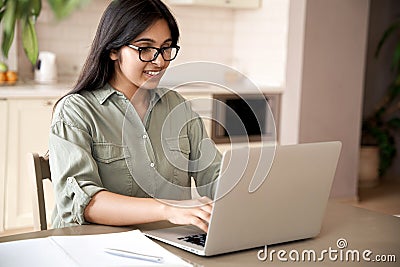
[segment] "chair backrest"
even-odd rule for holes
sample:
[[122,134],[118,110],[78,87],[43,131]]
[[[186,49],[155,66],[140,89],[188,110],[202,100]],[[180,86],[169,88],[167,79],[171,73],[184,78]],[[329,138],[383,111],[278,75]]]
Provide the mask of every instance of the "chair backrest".
[[37,153],[28,153],[28,169],[31,182],[32,180],[34,190],[33,199],[33,209],[34,225],[35,229],[45,230],[47,229],[46,210],[43,185],[43,180],[48,179],[51,181],[51,176],[48,156],[41,156]]

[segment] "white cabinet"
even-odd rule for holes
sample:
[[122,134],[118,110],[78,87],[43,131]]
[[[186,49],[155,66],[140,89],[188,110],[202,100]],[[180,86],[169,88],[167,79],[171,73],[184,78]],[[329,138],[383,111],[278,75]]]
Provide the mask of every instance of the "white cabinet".
[[4,231],[4,205],[5,185],[6,165],[6,156],[7,134],[7,101],[4,99],[0,99],[0,231]]
[[[3,201],[4,210],[0,210],[2,217],[2,223],[5,230],[29,227],[33,227],[32,198],[32,181],[28,180],[26,154],[29,152],[37,152],[41,154],[47,153],[49,130],[51,119],[52,109],[56,99],[50,98],[44,98],[42,99],[9,99],[0,101],[1,118],[0,137],[0,165],[0,170],[2,191],[0,203]],[[51,213],[52,207],[48,207],[48,213]]]
[[176,5],[197,6],[222,7],[231,8],[259,8],[261,5],[261,0],[168,0],[169,5]]
[[208,135],[210,138],[211,134],[211,130],[212,106],[212,94],[210,93],[204,93],[188,92],[190,93],[185,92],[187,93],[182,93],[183,97],[184,97],[189,101],[192,108],[195,112],[197,112],[202,119]]

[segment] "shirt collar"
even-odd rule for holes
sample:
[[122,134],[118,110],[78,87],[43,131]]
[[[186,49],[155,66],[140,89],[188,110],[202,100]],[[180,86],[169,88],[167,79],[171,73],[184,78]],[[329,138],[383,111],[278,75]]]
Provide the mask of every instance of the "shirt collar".
[[113,94],[117,92],[112,86],[107,83],[104,87],[93,91],[92,92],[95,97],[101,105]]
[[[107,83],[103,88],[92,91],[93,94],[100,104],[103,105],[106,100],[112,95],[115,93],[119,95],[123,95],[122,93],[116,90],[108,83]],[[156,88],[152,90],[149,90],[150,94],[150,103],[156,103],[157,101],[162,99],[160,91],[158,88]]]
[[160,90],[159,88],[156,88],[152,90],[149,90],[150,94],[150,101],[151,105],[152,103],[154,104],[158,102],[159,100],[163,100],[162,99],[161,95]]

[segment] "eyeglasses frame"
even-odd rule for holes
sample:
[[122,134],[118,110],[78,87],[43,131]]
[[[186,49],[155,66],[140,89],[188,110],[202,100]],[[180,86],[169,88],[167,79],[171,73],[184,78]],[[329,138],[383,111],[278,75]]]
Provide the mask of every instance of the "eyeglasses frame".
[[[148,46],[144,47],[139,47],[131,44],[127,44],[126,46],[135,50],[139,52],[139,59],[143,62],[151,62],[157,59],[157,58],[161,53],[161,55],[165,62],[166,61],[171,61],[175,59],[179,51],[180,47],[181,46],[175,45],[166,47],[162,47],[160,48]],[[141,51],[149,48],[151,48],[156,50],[157,51],[154,56],[153,59],[149,60],[143,60],[141,57]],[[170,48],[175,48],[177,49],[176,54],[173,58],[169,59],[165,59],[164,56],[163,51],[164,51]]]

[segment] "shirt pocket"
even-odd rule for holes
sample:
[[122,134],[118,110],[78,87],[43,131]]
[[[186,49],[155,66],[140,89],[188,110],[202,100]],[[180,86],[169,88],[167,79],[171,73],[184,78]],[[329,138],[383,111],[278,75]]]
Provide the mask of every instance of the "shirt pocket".
[[184,135],[184,136],[175,137],[171,138],[166,138],[166,142],[170,151],[173,151],[182,153],[186,155],[189,155],[190,153],[190,144],[188,136]]
[[94,143],[93,148],[93,156],[95,160],[103,163],[110,163],[130,157],[128,153],[129,153],[127,149],[123,146],[110,143]]
[[132,195],[132,177],[128,165],[131,158],[128,150],[126,146],[119,145],[111,143],[94,143],[93,148],[92,155],[96,162],[98,167],[98,171],[104,187],[108,190],[115,193],[127,195]]
[[172,164],[173,172],[173,182],[180,185],[185,187],[190,186],[190,181],[188,172],[189,162],[189,158],[191,150],[190,149],[190,142],[188,136],[184,135],[185,136],[181,136],[172,138],[166,138],[166,142],[168,151],[166,151],[167,155],[166,156],[168,161],[171,166]]

